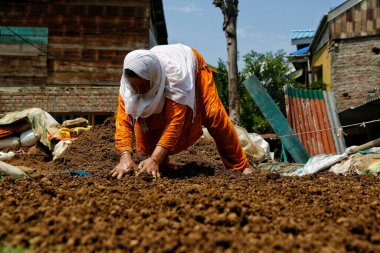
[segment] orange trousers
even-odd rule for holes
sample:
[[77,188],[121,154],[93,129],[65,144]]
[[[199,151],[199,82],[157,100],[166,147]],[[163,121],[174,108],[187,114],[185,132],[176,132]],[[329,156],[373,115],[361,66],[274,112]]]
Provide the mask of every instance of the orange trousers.
[[218,96],[212,73],[203,58],[197,51],[193,49],[197,62],[196,85],[196,101],[195,118],[192,117],[193,113],[189,107],[177,103],[169,99],[165,100],[164,110],[160,113],[152,115],[144,119],[139,119],[133,124],[130,116],[126,115],[123,101],[119,94],[119,103],[116,120],[116,131],[115,136],[116,148],[120,151],[128,150],[132,152],[132,135],[135,134],[136,146],[136,150],[147,155],[151,154],[156,146],[161,146],[169,150],[171,154],[179,153],[194,144],[202,136],[202,125],[206,127],[211,135],[214,139],[219,153],[224,164],[228,168],[241,171],[248,166],[248,160],[240,144],[235,128],[229,118],[227,113]]

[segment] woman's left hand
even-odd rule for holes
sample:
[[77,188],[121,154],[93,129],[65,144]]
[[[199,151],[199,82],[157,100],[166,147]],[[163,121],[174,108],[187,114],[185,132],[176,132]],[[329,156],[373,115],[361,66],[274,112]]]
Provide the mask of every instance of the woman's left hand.
[[138,166],[138,170],[136,174],[138,177],[141,173],[146,172],[152,175],[154,179],[156,179],[160,178],[159,167],[159,165],[155,159],[151,157],[150,157],[140,162],[140,164]]

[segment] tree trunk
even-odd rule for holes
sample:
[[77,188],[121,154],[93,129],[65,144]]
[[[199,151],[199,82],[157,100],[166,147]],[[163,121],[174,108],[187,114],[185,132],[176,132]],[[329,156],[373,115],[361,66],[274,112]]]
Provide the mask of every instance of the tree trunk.
[[229,116],[233,123],[240,124],[240,117],[239,113],[240,111],[240,107],[238,93],[238,77],[237,54],[237,49],[236,26],[236,17],[229,19],[232,21],[227,24],[226,33],[227,46],[228,58],[228,68],[229,90]]
[[221,8],[224,18],[223,29],[225,32],[227,42],[228,62],[228,90],[229,94],[228,98],[229,106],[229,117],[233,123],[239,125],[240,123],[240,107],[238,93],[238,77],[237,54],[237,41],[236,30],[238,10],[238,0],[226,0],[226,4],[224,0],[214,0],[213,3],[215,6]]

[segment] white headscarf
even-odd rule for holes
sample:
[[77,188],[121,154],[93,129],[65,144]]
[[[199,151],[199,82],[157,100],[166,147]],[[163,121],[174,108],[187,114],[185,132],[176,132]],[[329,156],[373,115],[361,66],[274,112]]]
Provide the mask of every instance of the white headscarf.
[[[120,92],[124,102],[126,112],[135,119],[148,117],[153,114],[161,112],[164,105],[164,96],[181,104],[189,106],[193,111],[193,119],[195,116],[195,70],[196,66],[194,53],[190,47],[180,44],[155,46],[150,50],[136,50],[129,53],[124,59],[123,73],[121,80]],[[136,94],[126,78],[124,72],[128,68],[135,72],[137,75],[146,80],[150,80],[150,90],[145,94]]]

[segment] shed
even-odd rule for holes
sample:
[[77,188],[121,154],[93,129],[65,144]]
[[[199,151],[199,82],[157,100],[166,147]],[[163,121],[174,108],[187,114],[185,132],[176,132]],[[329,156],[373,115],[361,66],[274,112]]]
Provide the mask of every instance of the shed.
[[80,116],[88,118],[92,123],[99,123],[116,111],[119,85],[124,57],[129,52],[136,49],[148,49],[154,45],[167,44],[167,33],[162,0],[99,0],[95,1],[75,0],[48,1],[44,0],[37,0],[31,1],[22,0],[18,1],[0,1],[0,113],[23,110],[32,107],[38,107],[48,112],[59,120],[63,120]]

